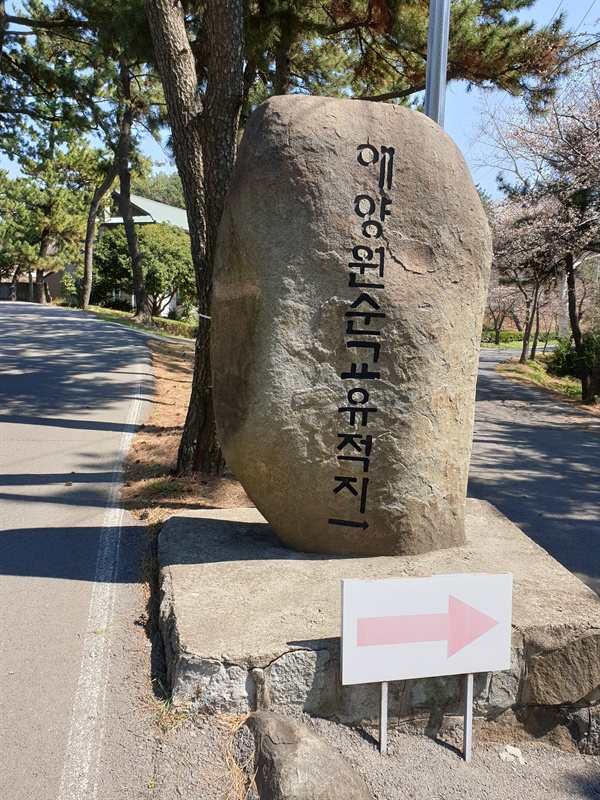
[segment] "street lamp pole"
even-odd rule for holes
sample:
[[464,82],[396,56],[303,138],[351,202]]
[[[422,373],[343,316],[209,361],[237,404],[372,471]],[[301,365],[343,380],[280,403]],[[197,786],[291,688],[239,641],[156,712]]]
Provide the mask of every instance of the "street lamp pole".
[[449,29],[450,15],[450,0],[430,0],[427,57],[425,103],[425,114],[443,127],[444,121]]

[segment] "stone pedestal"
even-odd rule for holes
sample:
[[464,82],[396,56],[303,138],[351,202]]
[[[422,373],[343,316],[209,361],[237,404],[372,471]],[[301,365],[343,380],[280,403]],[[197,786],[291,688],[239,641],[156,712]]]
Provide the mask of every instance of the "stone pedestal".
[[[600,598],[484,501],[467,500],[467,545],[413,557],[326,557],[293,552],[283,546],[255,508],[200,511],[171,518],[164,526],[158,542],[163,594],[161,617],[174,703],[238,714],[254,708],[286,709],[291,706],[353,724],[377,718],[378,711],[378,685],[341,687],[339,663],[341,580],[345,578],[377,579],[413,575],[496,571],[513,573],[512,665],[509,671],[475,676],[475,724],[486,727],[488,736],[545,736],[563,748],[576,741],[583,751],[600,752],[598,702],[600,698]],[[431,730],[461,711],[462,677],[442,677],[390,684],[390,708],[403,726],[416,723]]]

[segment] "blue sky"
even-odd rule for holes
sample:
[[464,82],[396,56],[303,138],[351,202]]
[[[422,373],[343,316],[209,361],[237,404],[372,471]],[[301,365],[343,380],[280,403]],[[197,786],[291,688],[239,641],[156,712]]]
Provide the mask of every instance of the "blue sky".
[[[479,150],[477,143],[474,139],[478,115],[477,106],[483,91],[475,88],[469,93],[465,82],[454,82],[448,88],[446,96],[445,129],[458,145],[466,159],[475,182],[494,197],[497,196],[495,179],[496,169],[475,166]],[[523,20],[535,20],[538,26],[546,25],[560,13],[564,13],[566,17],[566,27],[579,33],[598,31],[600,24],[600,0],[538,0],[532,8],[520,15]],[[511,97],[505,92],[494,92],[493,94],[503,105],[512,103]]]

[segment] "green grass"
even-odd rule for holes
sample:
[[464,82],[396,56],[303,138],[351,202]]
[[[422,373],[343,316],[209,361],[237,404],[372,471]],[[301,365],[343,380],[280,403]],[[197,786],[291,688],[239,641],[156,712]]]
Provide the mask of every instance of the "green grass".
[[509,349],[520,350],[522,349],[522,342],[517,341],[508,342],[502,343],[498,345],[491,343],[487,343],[482,342],[480,346],[483,349],[492,349],[505,350]]
[[[523,340],[514,339],[512,340],[504,340],[498,345],[488,341],[481,341],[481,348],[490,349],[502,349],[500,350],[508,349],[521,350],[523,345]],[[541,336],[537,346],[537,352],[541,353],[543,350],[545,342],[545,334],[543,339]],[[552,336],[550,336],[547,343],[549,345],[556,345],[559,341]],[[530,345],[533,341],[533,337],[530,342]]]
[[90,306],[87,311],[95,317],[107,321],[133,328],[159,334],[164,333],[170,336],[190,340],[195,340],[197,333],[197,325],[176,320],[172,320],[161,317],[153,317],[156,328],[142,325],[133,319],[132,312],[126,312],[109,309],[97,306]]
[[[87,310],[94,317],[110,322],[160,335],[163,334],[185,340],[195,340],[198,328],[197,324],[160,317],[153,317],[155,327],[143,325],[135,320],[131,311],[122,311],[96,306],[89,306]],[[54,301],[55,305],[73,310],[80,311],[74,305],[62,300]]]
[[569,377],[558,378],[547,373],[547,365],[552,355],[547,354],[538,356],[536,361],[528,361],[524,366],[515,361],[506,362],[497,366],[497,371],[507,377],[522,382],[531,383],[574,400],[581,401],[582,397],[581,383],[576,379]]
[[157,495],[161,497],[167,497],[171,495],[178,494],[185,490],[185,485],[168,476],[167,478],[160,478],[149,482],[150,489]]

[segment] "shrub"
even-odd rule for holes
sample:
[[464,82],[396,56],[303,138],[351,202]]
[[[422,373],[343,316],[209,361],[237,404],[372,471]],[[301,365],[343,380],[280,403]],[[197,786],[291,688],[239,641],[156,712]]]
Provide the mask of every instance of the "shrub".
[[60,285],[63,298],[67,304],[76,304],[79,298],[80,281],[77,280],[74,275],[64,270],[60,280]]
[[[576,378],[580,378],[579,362],[575,348],[570,339],[561,339],[548,364],[548,372],[553,375],[560,377],[570,376]],[[586,361],[590,367],[594,364],[600,352],[600,330],[598,331],[589,331],[584,334],[582,338],[585,354]]]
[[180,336],[185,338],[194,339],[196,338],[198,330],[197,324],[192,324],[185,322],[162,317],[153,317],[154,322],[159,329],[162,330],[171,335]]
[[[500,330],[500,338],[499,336],[500,343],[506,343],[518,341],[523,341],[524,333],[519,331],[505,330]],[[486,344],[491,343],[495,343],[496,337],[496,333],[494,329],[487,326],[483,327],[481,342]]]

